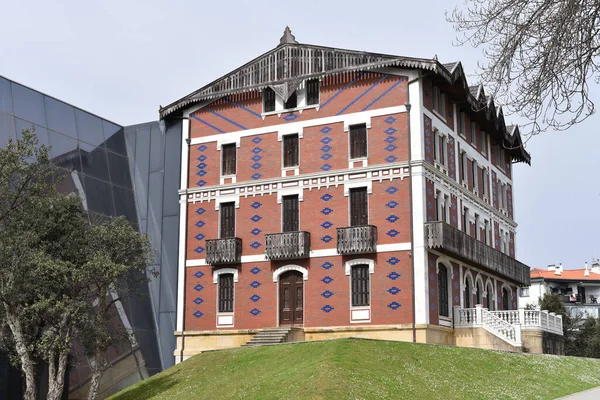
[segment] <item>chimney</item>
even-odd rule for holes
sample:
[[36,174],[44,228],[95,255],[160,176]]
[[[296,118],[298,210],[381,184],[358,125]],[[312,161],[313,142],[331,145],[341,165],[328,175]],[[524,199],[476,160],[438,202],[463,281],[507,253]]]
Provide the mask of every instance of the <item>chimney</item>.
[[589,277],[590,275],[590,273],[588,269],[588,264],[589,263],[585,262],[585,268],[584,275],[585,277]]
[[562,264],[561,262],[559,266],[554,268],[554,274],[560,276],[562,272],[563,269]]
[[600,274],[600,262],[598,259],[594,259],[596,260],[592,262],[591,267],[591,272],[598,274]]

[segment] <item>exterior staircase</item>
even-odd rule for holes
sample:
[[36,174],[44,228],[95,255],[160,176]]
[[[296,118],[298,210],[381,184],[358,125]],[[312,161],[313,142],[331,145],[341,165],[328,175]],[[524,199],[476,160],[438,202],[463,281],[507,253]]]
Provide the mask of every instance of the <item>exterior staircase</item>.
[[251,346],[266,345],[283,343],[287,341],[287,337],[291,330],[291,328],[268,328],[262,330],[255,335],[253,337],[250,341],[241,346]]

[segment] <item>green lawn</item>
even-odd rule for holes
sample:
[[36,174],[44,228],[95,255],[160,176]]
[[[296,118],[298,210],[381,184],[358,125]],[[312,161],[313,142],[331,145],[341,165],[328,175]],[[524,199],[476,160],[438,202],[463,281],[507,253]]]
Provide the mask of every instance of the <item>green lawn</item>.
[[435,399],[552,399],[600,385],[600,360],[540,355],[520,354],[454,347],[354,339],[328,341],[224,350],[200,354],[122,392],[110,398],[119,400],[138,399],[274,399],[368,399],[405,398],[422,400]]

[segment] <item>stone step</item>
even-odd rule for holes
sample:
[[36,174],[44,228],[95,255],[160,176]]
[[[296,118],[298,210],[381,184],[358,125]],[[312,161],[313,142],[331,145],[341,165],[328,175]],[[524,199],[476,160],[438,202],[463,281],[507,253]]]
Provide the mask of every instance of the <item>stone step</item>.
[[253,339],[249,342],[280,342],[284,341],[284,338],[259,338],[255,339]]

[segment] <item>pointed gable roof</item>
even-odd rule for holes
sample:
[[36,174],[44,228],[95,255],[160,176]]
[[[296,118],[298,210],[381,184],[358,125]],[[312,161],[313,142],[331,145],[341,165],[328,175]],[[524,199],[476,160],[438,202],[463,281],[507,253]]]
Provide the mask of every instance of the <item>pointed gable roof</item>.
[[318,78],[351,72],[371,70],[389,67],[420,70],[435,74],[449,84],[460,88],[460,94],[476,113],[482,113],[488,124],[492,124],[504,146],[515,160],[530,163],[530,155],[523,147],[518,128],[509,133],[501,113],[497,110],[491,97],[486,97],[482,85],[469,87],[461,62],[443,64],[437,61],[437,56],[431,59],[409,57],[336,48],[298,43],[287,26],[278,46],[225,75],[159,110],[161,120],[180,114],[182,110],[199,103],[235,94],[271,88],[286,100],[293,93],[301,82],[307,79]]

